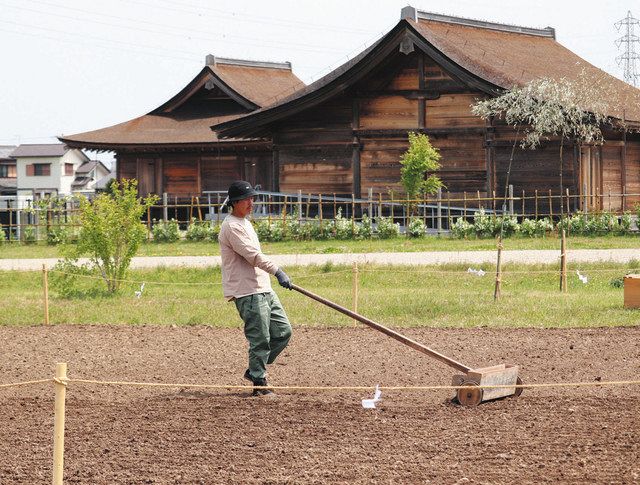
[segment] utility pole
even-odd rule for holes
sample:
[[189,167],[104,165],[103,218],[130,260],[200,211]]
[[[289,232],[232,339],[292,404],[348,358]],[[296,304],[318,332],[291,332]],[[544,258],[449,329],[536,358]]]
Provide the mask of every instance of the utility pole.
[[624,43],[624,53],[616,57],[617,64],[624,67],[624,81],[632,85],[637,87],[640,76],[636,69],[636,61],[640,60],[640,56],[636,51],[636,44],[640,43],[640,39],[634,32],[634,26],[640,25],[640,21],[632,16],[629,10],[627,16],[614,24],[616,30],[626,33],[614,42],[618,48]]

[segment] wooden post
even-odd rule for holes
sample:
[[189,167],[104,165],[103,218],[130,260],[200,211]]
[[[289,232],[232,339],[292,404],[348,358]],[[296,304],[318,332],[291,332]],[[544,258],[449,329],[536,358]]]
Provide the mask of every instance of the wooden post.
[[272,198],[270,194],[268,197],[268,227],[271,228],[271,216]]
[[354,238],[355,236],[355,194],[352,193],[352,232]]
[[566,201],[567,199],[566,207],[567,217],[571,216],[570,215],[570,189],[568,188],[566,188]]
[[287,230],[286,220],[287,214],[287,206],[288,196],[284,195],[284,202],[282,214],[282,218],[283,228],[282,226],[283,232],[283,238],[287,237],[286,236]]
[[438,187],[437,194],[437,234],[440,235],[442,231],[442,189]]
[[524,221],[525,215],[525,190],[523,190],[522,193],[522,218]]
[[199,221],[202,221],[202,214],[200,202],[198,196],[195,197],[197,208]]
[[336,195],[337,194],[333,193],[333,216],[334,220],[337,214],[337,206]]
[[478,209],[482,208],[480,193],[479,189],[477,192]]
[[48,288],[48,273],[47,264],[42,264],[43,278],[44,302],[44,322],[47,326],[50,323],[49,316]]
[[392,191],[390,195],[391,210],[391,214],[390,215],[392,224],[394,221],[394,196]]
[[566,294],[567,290],[567,268],[566,263],[567,265],[566,250],[566,236],[564,228],[562,231],[561,248],[561,264],[560,287],[560,291]]
[[[354,260],[353,265],[353,279],[352,296],[353,312],[358,314],[358,301],[359,279],[358,264]],[[354,324],[357,324],[357,320],[354,319]]]
[[320,230],[322,230],[323,220],[322,200],[322,195],[323,194],[319,193],[318,198],[318,208],[319,222]]
[[538,218],[538,191],[536,188],[535,193],[535,219],[537,222]]
[[301,190],[298,190],[297,198],[298,212],[298,224],[301,224],[302,218],[302,214],[303,210],[302,205],[302,194]]
[[467,202],[466,191],[464,191],[463,194],[463,213],[464,219],[466,222],[467,212]]
[[65,423],[65,407],[66,393],[67,363],[57,363],[55,375],[55,403],[54,426],[53,473],[52,485],[62,485],[64,472],[64,445]]
[[550,188],[549,190],[549,196],[548,194],[549,200],[549,214],[552,221],[553,219],[553,207],[552,192]]
[[494,213],[494,217],[495,216],[496,206],[496,193],[494,189],[492,192],[492,209]]
[[368,193],[368,214],[369,218],[373,218],[373,188],[369,186]]
[[162,196],[163,212],[163,222],[167,223],[168,217],[168,197],[166,192],[164,192]]
[[451,206],[450,193],[451,192],[447,191],[447,213],[448,227],[447,225],[448,230],[450,230],[452,225],[451,220]]
[[514,194],[513,185],[510,184],[508,187],[509,207],[509,214],[512,215],[514,214]]
[[501,234],[498,239],[498,243],[497,248],[498,249],[497,256],[496,276],[494,294],[494,301],[496,301],[500,298],[501,294],[501,254],[503,247]]
[[380,194],[379,192],[378,212],[378,218],[382,217],[383,215],[382,196],[381,192]]

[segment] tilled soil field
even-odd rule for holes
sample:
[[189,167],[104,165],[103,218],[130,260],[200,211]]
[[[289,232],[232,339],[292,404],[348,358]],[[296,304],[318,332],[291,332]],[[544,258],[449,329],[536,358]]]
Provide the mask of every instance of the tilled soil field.
[[[248,390],[125,387],[75,383],[68,384],[65,465],[65,483],[101,484],[404,483],[464,484],[561,483],[640,483],[640,385],[526,389],[520,397],[485,403],[473,409],[451,404],[452,391],[384,391],[377,409],[363,409],[360,400],[372,397],[374,386],[413,386],[448,385],[455,371],[368,328],[295,328],[292,343],[268,373],[272,386],[371,386],[371,390],[279,390],[274,398],[250,397]],[[246,346],[241,329],[216,329],[207,327],[109,326],[1,327],[0,384],[53,377],[55,362],[68,362],[70,378],[141,382],[244,385],[242,374],[246,366]],[[402,332],[470,366],[483,366],[506,362],[520,364],[525,383],[636,381],[640,375],[640,327],[560,330],[538,329],[410,329]],[[0,389],[0,484],[51,483],[53,436],[53,386],[49,383]]]

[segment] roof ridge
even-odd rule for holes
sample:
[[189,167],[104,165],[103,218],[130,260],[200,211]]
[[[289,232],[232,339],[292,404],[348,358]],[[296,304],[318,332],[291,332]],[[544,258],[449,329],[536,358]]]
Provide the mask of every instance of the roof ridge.
[[245,67],[252,67],[278,69],[292,70],[291,63],[290,61],[282,62],[260,61],[252,60],[217,57],[211,54],[208,54],[205,59],[205,64],[208,66],[214,66],[218,64],[233,65]]
[[551,27],[537,28],[507,24],[492,22],[476,19],[448,15],[418,10],[412,7],[405,7],[402,11],[403,18],[413,18],[413,20],[427,20],[439,22],[455,24],[491,30],[495,30],[551,38],[555,40],[555,28]]

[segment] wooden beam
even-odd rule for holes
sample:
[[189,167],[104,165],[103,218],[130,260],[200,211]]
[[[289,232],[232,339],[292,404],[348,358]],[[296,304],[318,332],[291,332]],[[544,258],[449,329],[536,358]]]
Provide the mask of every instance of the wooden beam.
[[[429,95],[425,95],[418,98],[418,127],[422,129],[426,128],[426,99]],[[418,56],[418,82],[419,88],[421,92],[425,90],[425,64],[424,53],[420,52]],[[429,97],[428,99],[434,99]]]
[[352,155],[352,162],[353,184],[353,192],[356,198],[361,198],[361,176],[360,153],[360,147],[354,145]]
[[408,137],[407,133],[410,131],[426,134],[430,136],[468,135],[484,135],[486,131],[485,128],[479,127],[469,127],[465,128],[452,128],[432,129],[424,128],[384,129],[366,129],[354,130],[354,135],[361,137],[378,137],[382,138],[391,137]]
[[485,143],[486,184],[486,190],[487,194],[493,193],[491,192],[495,190],[495,164],[494,149],[490,144],[494,138],[494,132],[492,129],[492,119],[487,119],[485,125],[484,131]]

